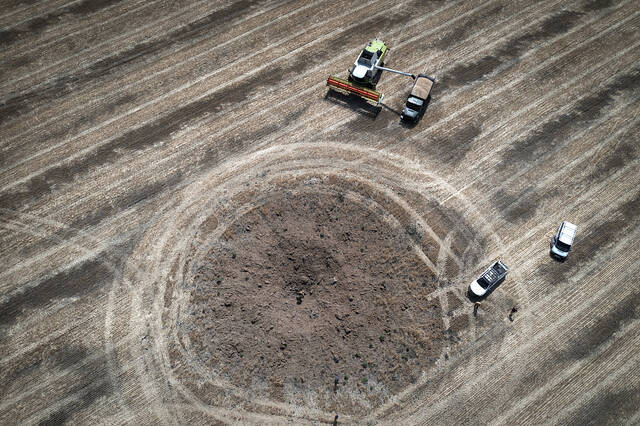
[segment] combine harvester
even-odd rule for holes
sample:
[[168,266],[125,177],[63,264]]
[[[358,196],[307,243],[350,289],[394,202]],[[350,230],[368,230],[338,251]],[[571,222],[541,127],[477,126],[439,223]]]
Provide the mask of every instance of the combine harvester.
[[343,79],[335,76],[330,76],[327,81],[327,86],[332,89],[342,92],[351,93],[361,97],[367,101],[376,105],[382,102],[383,94],[375,90],[383,70],[407,76],[416,79],[414,74],[396,70],[384,67],[384,61],[387,55],[388,49],[384,42],[374,39],[367,44],[361,52],[354,65],[350,68],[349,73],[348,80]]

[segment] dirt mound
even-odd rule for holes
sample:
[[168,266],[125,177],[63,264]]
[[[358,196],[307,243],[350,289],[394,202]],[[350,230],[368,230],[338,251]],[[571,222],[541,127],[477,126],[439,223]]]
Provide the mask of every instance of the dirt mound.
[[441,308],[438,300],[427,300],[426,296],[437,288],[437,280],[416,253],[413,238],[404,227],[391,224],[374,205],[353,194],[328,189],[317,191],[286,191],[270,194],[267,199],[241,216],[193,262],[188,321],[189,339],[201,361],[219,378],[249,389],[257,396],[283,401],[310,400],[326,409],[351,407],[355,410],[380,403],[412,382],[438,357],[447,337],[443,325]]

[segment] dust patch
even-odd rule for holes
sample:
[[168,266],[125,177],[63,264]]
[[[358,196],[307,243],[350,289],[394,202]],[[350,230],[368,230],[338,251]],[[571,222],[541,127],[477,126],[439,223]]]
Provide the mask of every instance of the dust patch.
[[573,362],[587,357],[599,349],[598,348],[614,338],[614,334],[622,328],[627,323],[640,318],[640,313],[637,308],[640,304],[640,293],[636,292],[629,295],[607,312],[602,317],[597,319],[594,324],[589,326],[582,330],[578,336],[572,337],[568,344],[568,348],[555,355],[560,361],[567,362]]
[[500,167],[510,170],[521,167],[523,163],[529,163],[542,155],[566,145],[565,141],[570,140],[571,134],[600,119],[603,115],[615,101],[615,97],[635,90],[640,87],[640,69],[634,69],[632,72],[618,76],[614,81],[595,93],[580,100],[570,112],[553,118],[534,130],[530,136],[523,140],[513,142],[510,148],[503,152]]
[[540,266],[537,273],[544,276],[545,280],[553,284],[559,284],[566,283],[581,265],[589,264],[602,250],[616,242],[640,221],[638,213],[640,209],[640,193],[636,193],[635,197],[621,205],[613,214],[612,218],[590,229],[577,240],[569,260],[565,263],[549,262]]
[[25,289],[21,292],[9,297],[4,303],[0,304],[0,326],[12,325],[25,311],[45,307],[54,301],[65,298],[81,296],[91,294],[105,286],[112,278],[112,272],[101,260],[93,259],[66,270]]
[[448,32],[439,39],[434,42],[428,42],[425,46],[424,50],[427,51],[434,48],[443,50],[447,50],[462,41],[466,39],[476,30],[486,24],[486,20],[494,16],[498,15],[503,11],[505,6],[501,4],[480,13],[466,20],[461,24],[457,26],[454,30]]
[[[102,77],[119,72],[137,63],[151,58],[160,51],[175,49],[176,45],[188,42],[200,36],[213,37],[212,33],[219,34],[231,25],[237,19],[251,12],[256,3],[249,0],[242,0],[212,12],[200,19],[184,26],[156,40],[140,43],[132,48],[97,61],[76,73],[58,77],[32,90],[5,100],[0,108],[0,124],[12,118],[33,110],[37,106],[49,101],[60,98]],[[84,10],[102,3],[116,2],[121,0],[105,0],[99,1],[88,0],[77,5],[78,10]],[[46,18],[37,18],[33,23],[43,27],[48,23]],[[33,32],[28,29],[18,34]],[[18,36],[6,35],[10,38]]]
[[613,424],[623,421],[623,419],[629,419],[636,413],[640,403],[640,387],[635,386],[630,389],[626,390],[611,392],[606,391],[596,395],[586,402],[573,412],[573,416],[568,419],[568,425],[577,426]]
[[418,143],[420,151],[431,157],[435,161],[440,161],[448,164],[455,165],[459,163],[470,149],[475,139],[481,135],[482,131],[482,126],[474,123],[469,123],[453,129],[450,134],[434,137],[423,142]]
[[[481,80],[501,67],[512,64],[527,51],[537,46],[544,40],[549,39],[566,32],[578,23],[579,19],[583,14],[579,12],[566,10],[555,14],[543,21],[538,28],[523,35],[510,40],[496,50],[493,54],[485,56],[478,60],[468,64],[458,64],[434,86],[435,93],[444,93],[454,88],[468,85]],[[438,98],[443,95],[433,95]]]

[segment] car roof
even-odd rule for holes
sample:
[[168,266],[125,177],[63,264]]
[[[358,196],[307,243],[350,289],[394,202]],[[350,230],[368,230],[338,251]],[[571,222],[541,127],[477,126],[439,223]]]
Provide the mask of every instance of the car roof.
[[564,243],[570,245],[573,243],[577,229],[576,225],[568,221],[564,221],[561,226],[560,234],[559,236],[559,240]]
[[492,283],[497,280],[497,279],[499,275],[493,268],[486,270],[485,273],[480,277],[483,278],[489,282]]
[[486,269],[480,277],[485,279],[491,283],[497,280],[502,273],[508,272],[508,268],[500,261],[495,261],[490,267]]

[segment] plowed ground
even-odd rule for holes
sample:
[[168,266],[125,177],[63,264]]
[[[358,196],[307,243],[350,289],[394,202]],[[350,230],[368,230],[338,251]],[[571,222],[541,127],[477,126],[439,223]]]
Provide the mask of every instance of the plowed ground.
[[[333,423],[394,424],[591,424],[640,422],[640,244],[640,102],[640,7],[633,0],[523,1],[230,1],[10,0],[0,7],[0,423],[54,424]],[[386,72],[378,83],[385,102],[377,108],[324,87],[330,73],[343,77],[364,43],[377,36],[391,46],[387,66],[437,78],[424,119],[414,127],[401,124],[398,117],[412,80]],[[497,258],[511,267],[507,279],[475,308],[467,284]],[[579,224],[577,240],[566,263],[549,258],[549,240],[562,219]]]

